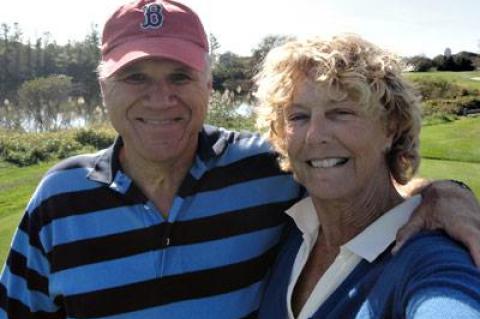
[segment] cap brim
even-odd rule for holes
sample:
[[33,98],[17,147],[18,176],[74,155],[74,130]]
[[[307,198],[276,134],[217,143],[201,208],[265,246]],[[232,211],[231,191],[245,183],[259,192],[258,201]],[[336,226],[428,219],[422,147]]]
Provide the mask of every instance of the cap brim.
[[138,60],[152,58],[161,58],[170,59],[179,62],[199,71],[205,70],[207,61],[206,56],[207,53],[205,49],[189,41],[185,41],[181,39],[171,38],[165,38],[151,37],[153,38],[132,39],[127,41],[123,44],[116,47],[102,57],[102,77],[109,77],[124,67]]

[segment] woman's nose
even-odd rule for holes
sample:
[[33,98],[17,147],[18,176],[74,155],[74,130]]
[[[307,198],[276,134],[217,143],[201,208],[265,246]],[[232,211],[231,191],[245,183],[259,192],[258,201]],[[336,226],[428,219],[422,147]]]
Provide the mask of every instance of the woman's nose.
[[309,144],[318,144],[327,143],[331,138],[331,132],[330,125],[325,117],[321,116],[314,116],[309,123],[309,127],[308,127],[306,135],[306,142]]

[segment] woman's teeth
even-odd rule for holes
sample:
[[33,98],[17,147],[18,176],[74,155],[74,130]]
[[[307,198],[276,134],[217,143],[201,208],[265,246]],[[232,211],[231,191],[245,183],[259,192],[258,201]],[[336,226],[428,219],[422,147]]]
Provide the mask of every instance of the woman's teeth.
[[349,158],[345,158],[341,157],[342,158],[331,158],[320,160],[311,160],[307,162],[313,167],[316,168],[328,168],[343,164],[347,162]]

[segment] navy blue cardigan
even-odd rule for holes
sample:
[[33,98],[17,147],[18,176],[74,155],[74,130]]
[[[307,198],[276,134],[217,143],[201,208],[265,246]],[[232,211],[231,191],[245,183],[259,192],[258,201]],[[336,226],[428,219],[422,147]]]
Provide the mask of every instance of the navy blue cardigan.
[[[468,252],[456,242],[438,232],[429,232],[417,235],[404,246],[397,255],[393,256],[387,250],[372,263],[362,260],[345,280],[319,308],[312,318],[427,318],[480,318],[480,272],[474,265]],[[276,262],[259,313],[259,318],[276,319],[287,319],[287,310],[286,297],[288,284],[295,258],[302,241],[302,235],[297,229],[293,229]]]

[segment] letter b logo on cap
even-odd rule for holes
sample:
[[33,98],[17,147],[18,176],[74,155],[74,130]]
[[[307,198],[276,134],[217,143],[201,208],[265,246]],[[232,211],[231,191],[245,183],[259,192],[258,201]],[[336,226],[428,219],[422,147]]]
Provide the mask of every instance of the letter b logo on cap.
[[151,28],[155,29],[161,27],[163,22],[164,17],[163,17],[162,13],[163,7],[159,4],[152,3],[147,5],[143,8],[144,12],[144,20],[141,26],[143,29],[147,29]]

